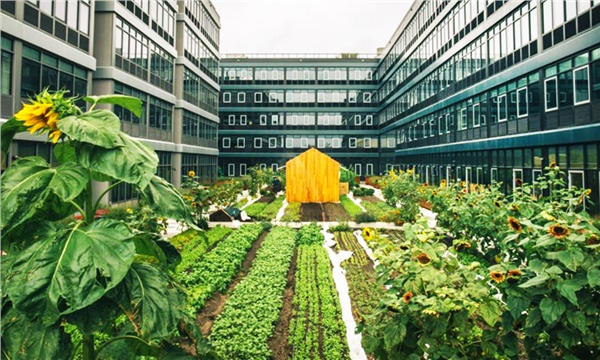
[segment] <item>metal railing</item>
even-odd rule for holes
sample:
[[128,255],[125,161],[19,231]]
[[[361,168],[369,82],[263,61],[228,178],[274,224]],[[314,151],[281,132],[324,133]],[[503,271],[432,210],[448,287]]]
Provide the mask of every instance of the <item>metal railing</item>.
[[381,55],[373,53],[335,53],[337,54],[329,53],[228,53],[224,54],[221,54],[222,59],[376,59],[381,57]]

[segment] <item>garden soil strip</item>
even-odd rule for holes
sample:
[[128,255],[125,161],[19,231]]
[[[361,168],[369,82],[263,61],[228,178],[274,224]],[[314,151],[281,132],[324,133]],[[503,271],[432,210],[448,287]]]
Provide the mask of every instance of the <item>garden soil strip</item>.
[[209,335],[215,319],[221,313],[230,294],[237,285],[247,274],[256,256],[256,254],[268,232],[264,231],[260,236],[258,240],[254,242],[245,259],[240,270],[224,293],[217,291],[213,295],[205,304],[203,308],[197,315],[197,323],[201,328],[202,333],[205,337]]
[[373,263],[373,267],[374,269],[379,265],[379,261],[376,259],[372,250],[366,242],[362,236],[362,234],[360,230],[356,230],[354,233],[354,237],[355,236],[357,240]]
[[350,217],[346,211],[340,203],[324,203],[323,206],[325,210],[326,217],[326,221],[335,221],[342,222],[349,221]]
[[303,203],[301,206],[301,221],[306,222],[323,222],[323,211],[322,207],[320,203]]
[[[341,263],[351,256],[351,252],[343,251],[337,254],[329,247],[323,245],[327,250],[333,268],[332,273],[334,281],[339,297],[342,313],[342,319],[346,326],[346,335],[350,351],[350,356],[352,360],[367,360],[366,353],[362,346],[362,335],[355,333],[356,327],[356,323],[353,316],[352,306],[349,293],[348,283],[344,275],[344,271],[341,267]],[[327,232],[328,224],[323,224],[323,228],[322,232],[326,238],[325,242],[333,239],[334,235]]]
[[280,316],[273,335],[269,341],[267,342],[272,354],[270,359],[275,360],[287,360],[290,356],[292,348],[288,343],[289,325],[292,315],[292,304],[295,286],[295,274],[297,259],[297,248],[295,248],[287,278],[287,282],[283,297],[283,305]]

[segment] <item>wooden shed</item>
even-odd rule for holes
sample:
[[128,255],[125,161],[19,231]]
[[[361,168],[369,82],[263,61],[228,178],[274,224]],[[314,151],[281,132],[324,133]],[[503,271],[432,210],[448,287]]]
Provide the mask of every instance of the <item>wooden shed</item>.
[[288,202],[339,202],[339,190],[340,168],[339,163],[328,156],[313,148],[286,162],[286,198]]

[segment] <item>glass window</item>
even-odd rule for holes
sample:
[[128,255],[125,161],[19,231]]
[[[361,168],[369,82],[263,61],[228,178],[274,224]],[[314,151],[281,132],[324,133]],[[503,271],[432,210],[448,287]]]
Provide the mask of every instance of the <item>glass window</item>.
[[528,91],[527,87],[524,87],[517,90],[517,116],[520,117],[526,116],[528,113]]
[[505,94],[498,96],[497,100],[498,102],[498,121],[506,121],[507,119],[507,96],[508,95]]
[[226,103],[230,103],[231,101],[231,93],[229,92],[224,92],[223,95],[223,102]]
[[356,148],[357,144],[357,139],[353,137],[351,138],[349,138],[349,148]]
[[235,125],[235,115],[229,115],[228,118],[228,124],[231,125]]
[[247,95],[243,92],[239,92],[237,95],[238,104],[239,103],[245,103],[245,95]]
[[263,94],[260,92],[255,92],[254,95],[254,101],[257,103],[261,103],[263,100]]
[[545,80],[545,97],[546,111],[558,109],[558,93],[557,78],[553,77]]
[[90,16],[89,11],[90,13],[89,5],[86,4],[80,1],[79,6],[79,29],[82,33],[87,34],[89,33],[89,20]]
[[479,127],[481,124],[481,109],[480,104],[476,104],[474,105],[473,106],[473,127]]
[[254,147],[257,148],[262,148],[262,138],[260,138],[256,137],[258,138],[254,138]]
[[236,147],[239,148],[245,148],[245,138],[241,137],[239,137],[238,136],[237,141]]
[[573,79],[574,83],[575,103],[576,104],[587,102],[590,100],[589,92],[589,88],[588,67],[584,65],[584,67],[574,70],[574,74]]
[[277,146],[277,139],[275,138],[269,138],[269,148],[276,148]]
[[373,125],[373,115],[366,115],[365,119],[366,125],[371,126]]
[[551,0],[547,0],[542,4],[543,32],[544,33],[546,33],[552,30],[552,2]]
[[247,125],[247,115],[240,115],[240,125],[244,125],[243,126]]
[[230,148],[231,144],[231,139],[227,137],[224,137],[222,141],[223,147],[224,148]]
[[260,125],[267,125],[267,115],[260,115],[259,118]]
[[78,5],[78,1],[76,0],[68,0],[67,5],[67,25],[72,28],[77,30],[77,24],[78,10],[77,12]]

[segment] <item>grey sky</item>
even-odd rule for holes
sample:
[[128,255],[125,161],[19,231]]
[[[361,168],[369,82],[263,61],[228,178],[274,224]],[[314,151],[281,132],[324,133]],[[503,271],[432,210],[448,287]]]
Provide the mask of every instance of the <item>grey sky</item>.
[[288,0],[211,0],[221,17],[220,52],[224,54],[233,53],[376,53],[378,47],[385,47],[411,5],[413,0]]

